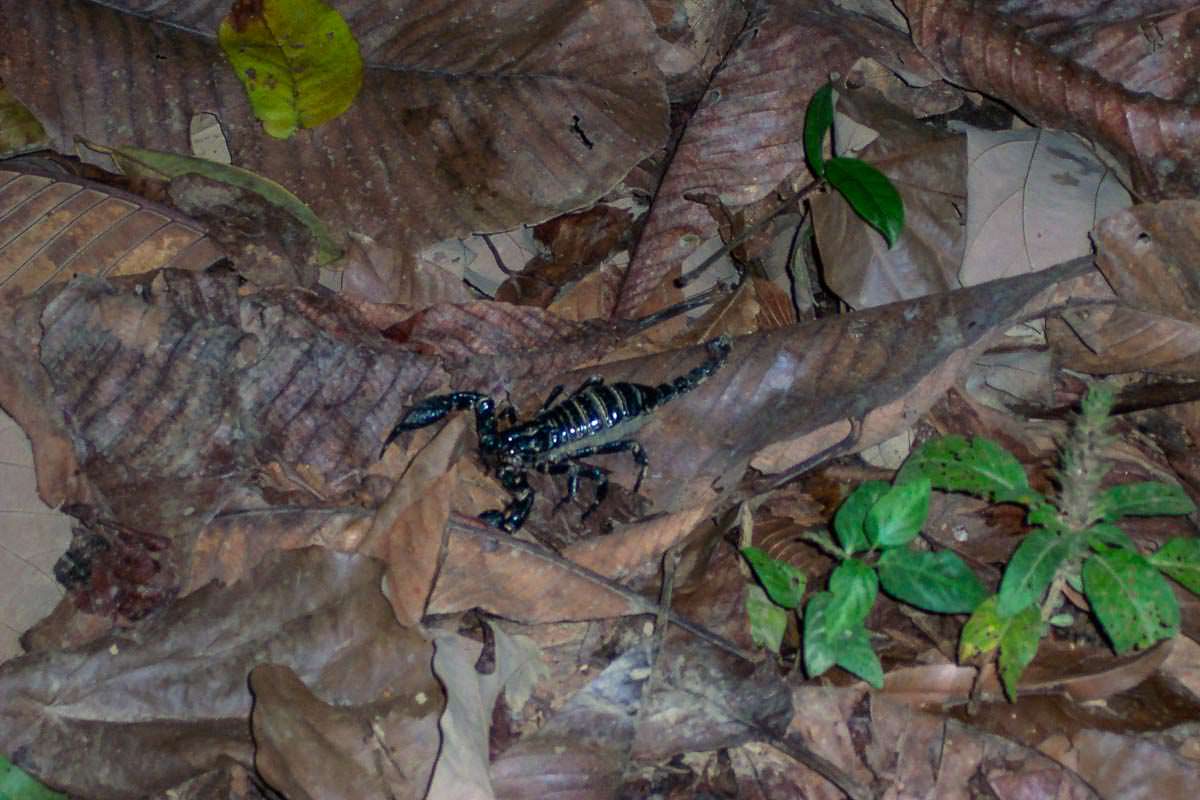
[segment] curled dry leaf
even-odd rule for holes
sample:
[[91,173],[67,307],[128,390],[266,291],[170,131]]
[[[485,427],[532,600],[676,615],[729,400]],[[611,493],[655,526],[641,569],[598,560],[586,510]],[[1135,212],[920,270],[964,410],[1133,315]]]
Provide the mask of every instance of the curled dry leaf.
[[631,167],[663,143],[667,134],[667,101],[662,77],[652,60],[653,24],[642,2],[627,0],[568,5],[549,0],[504,5],[476,0],[366,0],[343,10],[367,65],[361,93],[348,112],[322,127],[282,141],[265,137],[214,37],[226,5],[198,0],[168,4],[131,0],[120,5],[63,0],[34,3],[0,1],[0,73],[9,89],[40,118],[57,149],[70,153],[76,135],[106,145],[131,144],[153,150],[189,152],[189,121],[200,111],[219,115],[234,163],[285,184],[335,228],[361,231],[387,245],[410,251],[449,237],[477,231],[504,230],[589,204],[616,184]]
[[1087,349],[1080,348],[1060,322],[1053,330],[1058,344],[1074,368],[1103,374],[1144,370],[1183,377],[1200,376],[1200,311],[1200,203],[1191,199],[1140,205],[1110,216],[1098,225],[1095,234],[1098,251],[1097,265],[1116,292],[1120,306],[1076,310],[1063,318]]
[[659,189],[632,261],[626,270],[613,314],[627,318],[654,311],[673,301],[666,298],[652,299],[652,294],[699,246],[715,237],[720,226],[704,205],[688,199],[697,193],[717,196],[725,206],[735,209],[763,199],[782,182],[805,170],[802,137],[806,103],[832,72],[846,73],[859,56],[898,52],[906,63],[917,65],[925,63],[905,37],[870,20],[811,9],[802,3],[771,3],[765,17],[741,38],[713,80],[699,108],[690,118]]
[[443,704],[443,693],[430,668],[432,646],[418,634],[399,625],[380,589],[382,564],[363,557],[310,548],[270,555],[247,579],[227,588],[214,584],[197,591],[138,628],[110,635],[81,648],[26,656],[0,666],[0,751],[21,754],[22,766],[58,788],[80,796],[102,800],[155,795],[230,758],[251,767],[252,745],[247,724],[252,698],[246,681],[255,665],[267,661],[290,668],[321,702],[338,705],[350,716],[376,712],[379,698],[386,696],[397,726],[412,740],[404,761],[411,774],[430,767],[437,746],[436,722]]
[[52,281],[63,281],[75,275],[122,275],[145,272],[164,267],[197,270],[210,266],[223,257],[222,249],[193,221],[172,210],[123,191],[82,179],[7,168],[0,170],[0,290],[32,291]]
[[1033,39],[1020,25],[995,10],[994,4],[968,0],[907,0],[905,5],[914,43],[947,79],[959,85],[997,97],[1042,126],[1066,129],[1098,142],[1123,161],[1139,193],[1152,198],[1191,196],[1200,193],[1200,106],[1135,92]]

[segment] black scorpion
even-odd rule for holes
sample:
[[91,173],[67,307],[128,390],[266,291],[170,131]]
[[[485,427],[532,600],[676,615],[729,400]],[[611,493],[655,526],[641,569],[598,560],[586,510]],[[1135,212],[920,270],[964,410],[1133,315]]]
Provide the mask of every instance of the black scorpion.
[[[596,455],[629,452],[640,469],[633,491],[637,493],[649,463],[642,445],[628,436],[643,424],[648,414],[679,395],[691,391],[724,365],[730,350],[729,337],[721,337],[708,343],[709,359],[681,377],[655,386],[625,382],[606,384],[601,377],[593,376],[555,406],[564,386],[555,387],[531,422],[517,423],[511,407],[497,414],[495,401],[486,394],[461,391],[428,398],[411,409],[389,435],[384,448],[403,433],[433,424],[453,411],[474,410],[481,454],[512,498],[506,509],[483,512],[481,520],[511,533],[520,528],[533,508],[534,492],[527,480],[527,470],[568,475],[567,492],[559,506],[575,497],[581,476],[596,482],[595,497],[582,516],[586,518],[604,501],[608,490],[607,470],[578,461]],[[503,430],[498,429],[497,416],[503,416],[510,424]]]

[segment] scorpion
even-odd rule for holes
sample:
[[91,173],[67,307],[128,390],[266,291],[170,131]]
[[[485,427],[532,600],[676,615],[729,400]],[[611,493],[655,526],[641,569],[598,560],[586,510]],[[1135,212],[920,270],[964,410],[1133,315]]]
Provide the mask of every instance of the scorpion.
[[[708,360],[669,383],[650,385],[626,382],[605,383],[600,376],[592,376],[558,404],[564,385],[555,386],[533,419],[519,424],[511,405],[498,414],[495,400],[487,394],[463,391],[429,397],[412,408],[397,425],[384,443],[385,448],[401,434],[436,423],[454,411],[474,410],[480,454],[512,498],[504,510],[489,510],[479,516],[485,523],[512,534],[523,525],[533,506],[535,494],[526,477],[529,469],[556,475],[567,474],[567,493],[556,508],[575,498],[581,477],[595,482],[595,495],[581,519],[586,519],[606,499],[609,483],[605,469],[580,462],[588,456],[629,452],[639,469],[633,492],[638,492],[649,463],[644,448],[629,436],[644,423],[651,412],[678,396],[693,390],[723,366],[730,351],[729,337],[722,336],[707,343]],[[509,424],[501,431],[496,418],[501,417]]]

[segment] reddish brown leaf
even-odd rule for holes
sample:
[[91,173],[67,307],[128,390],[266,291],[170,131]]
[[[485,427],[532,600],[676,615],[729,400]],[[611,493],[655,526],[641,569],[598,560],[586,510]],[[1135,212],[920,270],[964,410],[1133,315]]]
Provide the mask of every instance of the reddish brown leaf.
[[360,95],[348,112],[323,126],[283,142],[263,135],[233,71],[218,49],[214,33],[228,6],[198,0],[164,5],[146,0],[126,0],[125,11],[80,0],[51,0],[33,5],[17,0],[0,2],[0,71],[9,89],[41,119],[57,149],[72,152],[75,135],[102,144],[124,144],[175,152],[189,152],[189,121],[199,111],[219,115],[234,163],[283,183],[335,227],[356,230],[405,251],[468,232],[507,229],[587,205],[607,191],[666,138],[667,106],[663,81],[652,60],[653,24],[642,3],[630,0],[564,6],[551,0],[505,6],[476,0],[367,0],[342,9],[368,65]]
[[[114,530],[164,536],[173,543],[171,551],[158,554],[164,574],[177,567],[191,537],[242,486],[249,485],[257,472],[276,464],[282,491],[304,500],[343,498],[357,489],[363,468],[377,459],[380,444],[433,365],[424,357],[403,353],[360,323],[352,311],[286,291],[239,295],[237,277],[229,273],[201,274],[175,271],[114,283],[94,278],[79,278],[26,299],[15,309],[21,331],[1,360],[9,364],[14,412],[34,438],[34,451],[59,449],[61,432],[68,431],[81,462],[64,461],[42,486],[43,495],[94,508],[96,521]],[[48,389],[39,408],[29,408],[24,399],[33,387]],[[135,571],[125,583],[131,591],[140,585]]]
[[990,4],[971,0],[907,0],[906,8],[914,42],[951,82],[1001,99],[1040,125],[1069,130],[1096,140],[1122,159],[1140,193],[1153,198],[1190,196],[1200,192],[1200,107],[1134,92],[1070,58],[1059,55],[1024,32],[1020,23],[1008,20]]

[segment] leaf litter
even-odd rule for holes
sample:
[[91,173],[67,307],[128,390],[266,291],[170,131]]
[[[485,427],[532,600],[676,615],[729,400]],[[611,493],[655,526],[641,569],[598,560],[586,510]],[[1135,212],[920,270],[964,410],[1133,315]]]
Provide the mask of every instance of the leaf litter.
[[[1035,661],[1016,705],[1002,704],[996,672],[953,663],[959,621],[882,601],[867,622],[886,669],[884,690],[871,692],[837,669],[815,684],[751,647],[735,538],[808,568],[810,592],[820,591],[830,564],[804,540],[805,526],[824,526],[856,481],[853,454],[908,428],[998,438],[1047,486],[1059,424],[982,405],[966,376],[983,355],[1044,377],[998,395],[1050,416],[1082,394],[1067,370],[1154,375],[1122,395],[1140,403],[1111,454],[1125,480],[1195,479],[1195,415],[1177,403],[1192,372],[1194,161],[1182,15],[1140,8],[1119,19],[1083,5],[1052,18],[1037,3],[1009,4],[1007,21],[966,3],[907,3],[912,40],[892,13],[858,17],[824,4],[630,2],[512,10],[468,1],[338,3],[367,61],[363,92],[344,116],[282,143],[265,139],[215,51],[216,3],[54,3],[9,4],[0,75],[66,153],[77,135],[104,147],[138,146],[186,154],[189,117],[207,103],[220,119],[234,162],[288,187],[351,245],[343,295],[318,286],[307,234],[260,202],[193,178],[162,188],[83,170],[51,175],[9,164],[0,194],[1,273],[38,276],[0,294],[0,402],[31,438],[39,495],[77,520],[60,572],[69,595],[21,640],[30,652],[0,666],[4,749],[21,767],[75,796],[495,797],[696,795],[868,797],[898,784],[918,796],[959,796],[976,782],[998,796],[1119,796],[1134,786],[1164,796],[1197,777],[1186,721],[1195,717],[1195,679],[1168,645],[1115,660],[1082,612]],[[1012,266],[998,236],[993,274],[981,260],[977,286],[958,289],[964,207],[972,201],[959,135],[917,120],[953,107],[961,97],[937,72],[1042,121],[1073,130],[1109,148],[1141,198],[1180,198],[1125,210],[1095,227],[1099,281],[1090,256],[992,283]],[[487,528],[474,517],[508,498],[481,467],[469,414],[379,447],[414,402],[446,390],[486,391],[529,417],[557,384],[572,389],[591,377],[659,384],[702,361],[704,340],[736,333],[728,363],[700,388],[656,411],[636,434],[651,462],[640,491],[627,456],[597,457],[614,484],[600,511],[581,522],[592,487],[567,504],[561,479],[532,475],[538,502],[519,537]],[[890,263],[854,216],[817,210],[815,243],[799,213],[777,212],[808,180],[801,141],[806,100],[832,73],[846,74],[844,108],[879,135],[864,153],[900,183],[917,245]],[[546,221],[540,255],[505,268],[500,303],[454,277],[414,278],[419,252],[441,240]],[[936,498],[926,537],[961,556],[991,589],[1022,531],[1020,517],[954,496]],[[110,195],[221,243],[184,270],[163,269],[179,248],[152,249],[116,273],[104,264],[136,250],[138,239],[62,214],[64,198],[83,193],[99,209]],[[671,306],[706,299],[671,281],[700,246],[728,253],[743,282],[687,323]],[[1136,521],[1128,533],[1146,551],[1194,530],[1178,518]],[[1016,36],[1028,55],[1001,81],[976,70]],[[1013,325],[1074,303],[1040,340],[1000,336]],[[1116,101],[1141,128],[1119,132],[1093,110]],[[1163,36],[1160,59],[1135,59],[1136,30]],[[1034,97],[1028,81],[1053,78],[1075,105]],[[1200,634],[1200,605],[1181,596],[1183,632]],[[92,39],[71,39],[52,19],[85,22]],[[795,309],[811,269],[817,307]],[[818,304],[831,292],[858,312],[832,313]],[[161,118],[144,101],[160,94],[178,103]],[[1077,30],[1100,31],[1112,48],[1090,47]],[[1030,161],[1038,181],[1070,173]],[[40,52],[57,47],[66,59],[54,69]],[[1115,714],[1080,712],[1101,701]]]

